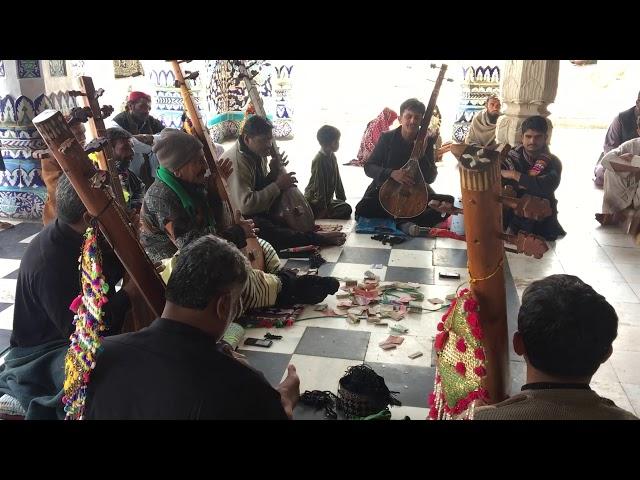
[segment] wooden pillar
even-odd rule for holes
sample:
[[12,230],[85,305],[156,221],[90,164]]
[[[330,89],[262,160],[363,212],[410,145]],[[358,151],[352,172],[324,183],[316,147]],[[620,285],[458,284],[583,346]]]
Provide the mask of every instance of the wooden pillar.
[[[498,200],[501,190],[500,161],[494,158],[490,163],[471,168],[464,161],[460,161],[460,176],[464,214],[465,235],[467,240],[468,266],[471,282],[471,289],[479,303],[479,315],[484,335],[483,342],[486,354],[486,364],[487,374],[484,380],[484,386],[488,392],[491,403],[502,401],[508,396],[510,378],[509,371],[509,347],[507,323],[505,282],[503,266],[504,258],[504,246],[500,236],[502,232],[502,206]],[[466,146],[453,146],[461,148],[460,155]]]

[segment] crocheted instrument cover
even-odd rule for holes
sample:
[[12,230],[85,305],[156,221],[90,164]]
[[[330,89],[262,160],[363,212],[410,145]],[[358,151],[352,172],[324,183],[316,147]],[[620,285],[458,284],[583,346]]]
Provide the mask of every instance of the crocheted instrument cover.
[[472,419],[475,400],[487,398],[487,392],[482,386],[482,379],[486,374],[485,353],[482,343],[483,334],[478,315],[478,304],[468,289],[463,289],[453,302],[437,327],[439,332],[435,339],[435,347],[437,356],[434,392],[429,397],[430,410],[429,419]]
[[79,261],[80,278],[82,293],[70,304],[70,309],[76,313],[74,318],[75,332],[70,336],[71,343],[65,359],[65,377],[64,388],[65,394],[62,400],[65,406],[66,420],[83,420],[87,387],[91,372],[95,367],[95,356],[101,345],[102,338],[101,334],[106,328],[103,319],[103,307],[108,301],[107,296],[109,286],[102,273],[102,257],[97,240],[97,229],[90,227],[85,231],[85,239]]

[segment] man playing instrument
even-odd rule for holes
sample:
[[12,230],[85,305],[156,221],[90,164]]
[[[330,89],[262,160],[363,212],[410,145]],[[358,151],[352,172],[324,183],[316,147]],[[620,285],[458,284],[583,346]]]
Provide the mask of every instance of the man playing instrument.
[[[157,154],[160,164],[157,174],[158,179],[146,192],[142,207],[140,236],[141,244],[154,262],[172,258],[176,253],[193,240],[207,234],[215,234],[233,243],[240,249],[245,247],[247,238],[255,237],[257,231],[252,220],[244,220],[237,211],[236,224],[223,230],[216,222],[221,202],[215,193],[207,190],[208,169],[201,142],[195,137],[179,130],[165,129],[154,143],[153,151]],[[308,276],[298,277],[289,270],[281,269],[278,256],[271,245],[262,239],[258,239],[265,257],[265,272],[252,268],[242,297],[246,309],[277,305],[289,305],[295,303],[317,303],[339,289],[339,281],[330,277]],[[228,160],[221,160],[220,168],[225,176],[230,175],[231,165]],[[164,274],[171,273],[169,268]]]
[[[278,224],[269,212],[283,191],[294,186],[297,182],[295,172],[283,173],[277,158],[272,158],[267,171],[267,156],[271,153],[273,136],[273,125],[269,120],[255,114],[246,120],[241,134],[235,144],[225,155],[233,163],[233,171],[229,180],[230,194],[243,215],[252,218],[256,225],[260,230],[261,236],[279,250],[293,247],[309,245],[343,245],[347,236],[341,232],[301,232]],[[283,162],[287,163],[285,155]]]
[[[400,107],[399,127],[382,135],[364,168],[366,175],[373,179],[360,202],[356,205],[355,212],[356,217],[379,218],[387,218],[392,216],[382,207],[379,198],[379,192],[381,187],[387,179],[392,178],[401,184],[413,185],[416,181],[408,172],[402,169],[409,159],[418,133],[420,124],[426,110],[425,105],[417,99],[411,98],[402,103]],[[453,207],[454,198],[449,195],[440,195],[435,193],[432,188],[428,185],[429,199],[438,201],[438,210],[428,206],[423,213],[413,218],[403,219],[398,222],[398,227],[410,235],[415,236],[421,235],[423,231],[419,227],[433,227],[445,219]],[[434,147],[437,137],[437,132],[429,132],[422,156],[419,160],[420,169],[426,183],[430,184],[434,182],[438,173],[434,158]]]
[[[78,275],[78,256],[82,249],[84,233],[88,225],[88,218],[86,209],[67,176],[63,174],[58,180],[56,194],[57,218],[46,226],[30,243],[22,258],[17,279],[11,348],[0,374],[0,394],[5,393],[17,399],[26,412],[26,418],[59,419],[64,417],[61,395],[64,377],[64,357],[68,348],[70,335],[75,331],[74,314],[70,307],[80,290]],[[109,287],[104,319],[107,329],[103,334],[112,335],[120,333],[125,315],[136,298],[136,290],[132,282],[127,283],[117,292],[115,286],[123,277],[125,270],[105,241],[102,248],[103,259],[103,271]]]

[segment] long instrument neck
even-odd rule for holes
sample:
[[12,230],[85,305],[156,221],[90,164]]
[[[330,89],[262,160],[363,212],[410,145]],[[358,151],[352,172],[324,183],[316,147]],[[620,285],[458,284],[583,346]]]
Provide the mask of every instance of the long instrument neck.
[[[92,133],[95,138],[102,138],[106,137],[106,129],[99,103],[96,96],[96,91],[91,77],[81,76],[80,81],[81,86],[84,93],[84,102],[91,110],[92,115],[89,120],[89,126]],[[126,203],[119,175],[115,165],[113,148],[110,141],[104,145],[102,152],[98,152],[98,156],[100,169],[105,170],[109,173],[110,183],[116,202],[126,211]]]
[[428,130],[433,114],[440,88],[442,84],[447,69],[447,65],[443,64],[441,68],[424,115],[421,122],[419,131],[415,141],[411,156],[410,158],[417,160],[421,157],[424,149],[424,144],[427,138]]
[[[244,61],[239,59],[236,63],[240,74],[240,78],[242,78],[250,100],[254,107],[257,115],[267,118],[266,109],[265,111],[263,100],[257,88],[257,86],[248,70]],[[277,161],[280,166],[281,170],[284,170],[282,166],[282,157],[274,137],[272,140],[271,154],[273,159]]]
[[196,137],[202,142],[206,160],[212,173],[211,178],[213,185],[209,185],[216,189],[222,201],[226,203],[233,214],[237,210],[229,194],[229,189],[226,181],[218,165],[218,156],[215,147],[194,100],[179,63],[177,60],[171,60],[171,64],[176,80],[180,85],[180,89],[187,115],[191,121]]

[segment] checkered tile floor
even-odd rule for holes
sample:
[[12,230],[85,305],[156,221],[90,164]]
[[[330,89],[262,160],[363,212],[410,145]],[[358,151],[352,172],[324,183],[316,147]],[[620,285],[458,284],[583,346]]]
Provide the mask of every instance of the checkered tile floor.
[[[409,330],[403,343],[394,350],[384,351],[377,345],[390,334],[388,328],[362,322],[357,325],[350,324],[343,318],[316,318],[322,315],[309,305],[294,326],[281,329],[248,329],[246,337],[262,338],[267,331],[283,336],[283,340],[275,340],[269,349],[241,345],[240,349],[252,365],[263,372],[273,386],[281,382],[289,362],[295,365],[301,380],[301,390],[329,390],[336,393],[338,380],[350,366],[366,363],[384,377],[390,390],[397,392],[403,407],[392,408],[393,418],[425,419],[427,397],[433,387],[434,375],[432,345],[437,323],[443,312],[410,313],[402,322]],[[344,221],[330,220],[325,223],[341,223],[348,236],[345,246],[324,248],[321,255],[328,261],[319,270],[319,274],[345,278],[362,279],[365,271],[370,270],[380,276],[381,280],[418,282],[426,298],[442,298],[455,291],[459,284],[469,278],[466,269],[466,243],[457,240],[413,238],[392,247],[371,239],[371,235],[354,233],[354,220]],[[8,347],[13,321],[13,308],[17,276],[20,260],[29,242],[42,228],[42,224],[12,221],[16,227],[0,231],[0,353]],[[507,289],[510,311],[510,329],[512,332],[519,303],[515,285],[507,271]],[[513,362],[514,389],[522,384],[522,365],[515,356]],[[296,418],[322,418],[322,413],[315,413],[307,407],[299,406],[295,413]],[[288,268],[308,269],[308,262],[301,260],[281,260]],[[437,275],[443,270],[459,272],[461,280],[444,280]],[[331,295],[325,301],[330,308],[336,309],[336,297]],[[421,350],[423,356],[413,360],[407,356]]]
[[17,221],[2,219],[2,221],[13,223],[14,227],[0,231],[0,354],[9,347],[9,343],[13,322],[13,306],[15,298],[16,281],[20,264],[20,260],[32,238],[42,229],[42,224]]
[[[309,305],[294,326],[280,329],[247,329],[246,337],[262,338],[266,332],[284,336],[282,340],[274,340],[270,349],[241,345],[239,348],[253,366],[263,371],[268,380],[275,386],[283,379],[288,363],[295,364],[301,381],[301,390],[329,390],[336,393],[339,379],[350,366],[366,363],[384,378],[390,390],[399,392],[397,396],[403,406],[390,409],[394,418],[424,419],[427,414],[427,398],[433,387],[435,371],[432,352],[432,345],[437,323],[444,312],[411,313],[400,322],[409,328],[403,343],[394,350],[384,351],[377,345],[390,334],[389,329],[364,322],[354,325],[341,318],[323,317]],[[385,281],[407,281],[419,283],[426,299],[435,297],[443,299],[463,282],[468,280],[466,244],[459,240],[414,238],[393,247],[371,239],[371,235],[355,233],[353,220],[339,222],[332,220],[325,223],[342,223],[348,236],[345,246],[322,249],[322,255],[328,261],[319,270],[319,274],[361,280],[368,269]],[[510,327],[512,332],[519,304],[515,287],[510,274],[506,272],[508,286]],[[514,389],[519,389],[523,379],[522,363],[514,356],[513,361]],[[293,417],[303,419],[322,418],[322,411],[316,414],[308,407],[298,406]],[[305,260],[282,260],[284,266],[290,268],[309,269]],[[438,273],[445,270],[458,272],[461,280],[440,279]],[[332,295],[323,302],[337,311],[337,299]],[[423,356],[413,360],[407,356],[421,350]]]

